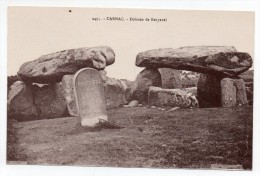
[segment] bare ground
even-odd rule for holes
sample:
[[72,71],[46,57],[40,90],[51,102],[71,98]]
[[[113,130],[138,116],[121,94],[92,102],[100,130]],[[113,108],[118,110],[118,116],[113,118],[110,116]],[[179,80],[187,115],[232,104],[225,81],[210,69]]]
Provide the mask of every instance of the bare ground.
[[26,122],[17,122],[12,125],[14,130],[8,138],[9,161],[24,161],[28,164],[57,165],[96,166],[125,167],[143,167],[166,168],[210,168],[212,164],[242,165],[244,169],[252,169],[252,106],[244,106],[233,108],[216,108],[194,109],[180,109],[172,112],[144,107],[124,108],[108,109],[109,121],[116,123],[125,127],[122,129],[103,129],[99,128],[93,129],[79,127],[77,117],[69,117],[56,119],[42,120]]

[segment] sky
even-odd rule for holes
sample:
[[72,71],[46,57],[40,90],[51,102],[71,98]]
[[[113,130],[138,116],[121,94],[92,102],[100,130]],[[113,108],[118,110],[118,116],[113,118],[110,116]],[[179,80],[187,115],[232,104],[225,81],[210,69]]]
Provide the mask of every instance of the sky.
[[[135,60],[138,53],[151,49],[164,48],[176,48],[186,46],[211,45],[218,46],[234,46],[238,51],[247,52],[254,58],[254,12],[218,11],[202,11],[180,10],[165,10],[101,9],[58,7],[8,7],[8,65],[7,67],[8,75],[15,75],[18,71],[20,66],[25,62],[36,59],[43,55],[62,50],[84,47],[109,46],[114,50],[116,56],[114,65],[106,66],[107,76],[120,79],[134,80],[139,72],[145,68],[135,67]],[[103,20],[111,17],[123,17],[126,21],[117,21]],[[130,18],[137,18],[150,19],[150,21],[129,21]],[[151,18],[162,19],[167,19],[167,22],[159,22],[151,21]],[[95,21],[91,18],[100,18],[100,21]]]

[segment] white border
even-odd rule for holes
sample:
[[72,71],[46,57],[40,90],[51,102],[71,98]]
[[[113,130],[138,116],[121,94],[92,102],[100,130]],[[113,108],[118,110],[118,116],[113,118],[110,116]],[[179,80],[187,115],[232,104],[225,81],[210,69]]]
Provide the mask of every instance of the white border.
[[[260,113],[259,106],[259,90],[260,86],[259,82],[260,72],[258,68],[259,64],[260,48],[259,41],[259,23],[260,19],[259,15],[260,7],[260,0],[206,0],[202,1],[192,0],[114,0],[93,0],[91,1],[77,0],[10,0],[1,0],[0,9],[1,14],[0,25],[1,29],[0,48],[1,46],[0,55],[1,60],[0,69],[0,83],[1,87],[0,96],[0,109],[1,113],[0,122],[0,139],[1,143],[0,148],[0,176],[13,175],[25,176],[32,175],[63,175],[67,176],[76,175],[122,175],[126,176],[131,175],[175,175],[192,175],[200,176],[209,175],[213,176],[218,175],[227,175],[231,176],[236,175],[243,176],[260,175],[260,164],[259,160],[260,153],[259,136],[260,132],[259,127],[259,117],[256,115]],[[31,6],[74,7],[90,7],[113,8],[128,8],[151,9],[167,9],[200,10],[213,10],[236,11],[254,11],[256,24],[255,33],[255,38],[254,77],[255,75],[254,84],[254,130],[253,137],[253,171],[218,171],[202,170],[180,169],[135,169],[113,168],[91,168],[71,166],[16,166],[6,165],[6,103],[7,97],[6,93],[7,65],[7,6]]]

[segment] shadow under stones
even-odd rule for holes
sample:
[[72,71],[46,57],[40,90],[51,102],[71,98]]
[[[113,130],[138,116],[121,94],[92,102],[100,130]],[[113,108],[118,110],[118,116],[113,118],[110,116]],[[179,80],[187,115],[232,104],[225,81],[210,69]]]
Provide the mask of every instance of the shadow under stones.
[[84,126],[86,127],[83,126],[79,123],[74,127],[75,128],[66,134],[70,135],[75,135],[88,132],[99,132],[103,129],[120,129],[125,128],[125,127],[118,125],[114,123],[110,122],[100,119],[99,118],[99,123],[96,125],[92,127],[88,127]]

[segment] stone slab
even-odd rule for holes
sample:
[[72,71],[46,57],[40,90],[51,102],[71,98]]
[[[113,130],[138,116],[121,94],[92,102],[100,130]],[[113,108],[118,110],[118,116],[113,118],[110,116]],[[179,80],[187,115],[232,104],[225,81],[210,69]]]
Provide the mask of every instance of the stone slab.
[[80,70],[74,75],[73,81],[75,88],[75,93],[77,105],[79,111],[78,114],[81,120],[81,125],[84,126],[93,126],[99,123],[99,119],[108,120],[106,109],[105,93],[104,92],[103,80],[101,76],[97,70],[89,68],[85,68]]
[[184,70],[198,72],[206,74],[218,74],[224,76],[235,76],[240,74],[248,70],[252,65],[252,60],[251,56],[247,53],[237,52],[235,48],[230,46],[188,46],[175,49],[171,48],[163,48],[145,51],[138,54],[136,58],[136,66],[140,67],[163,68],[171,68],[180,70]]

